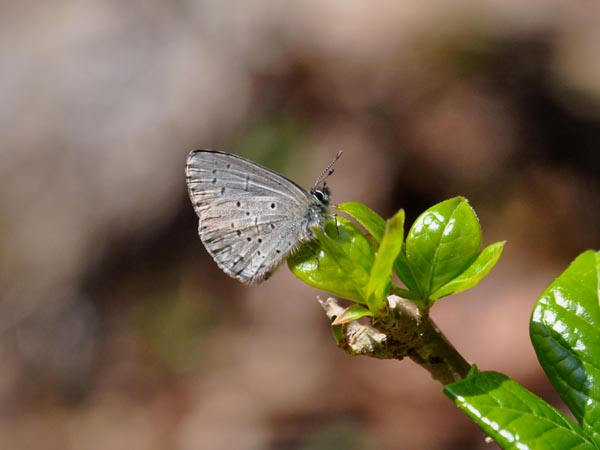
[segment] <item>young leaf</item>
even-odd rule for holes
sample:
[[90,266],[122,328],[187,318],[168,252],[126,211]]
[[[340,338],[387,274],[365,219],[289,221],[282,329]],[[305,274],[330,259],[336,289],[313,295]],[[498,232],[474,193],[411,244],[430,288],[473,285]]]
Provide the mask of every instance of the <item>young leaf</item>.
[[336,209],[346,213],[352,217],[366,229],[374,238],[378,243],[381,242],[386,226],[386,222],[382,217],[366,206],[358,202],[350,201],[337,205]]
[[547,375],[563,400],[583,427],[600,447],[600,297],[599,289],[600,252],[587,251],[577,257],[571,264],[542,294],[535,305],[530,324],[530,335],[539,360]]
[[371,311],[376,315],[383,309],[386,303],[385,299],[390,289],[394,263],[398,256],[402,247],[403,236],[404,232],[404,211],[402,209],[388,221],[373,264],[367,286],[367,303]]
[[406,246],[404,246],[394,264],[394,268],[398,276],[406,286],[410,292],[409,296],[405,295],[401,295],[406,298],[417,299],[425,298],[422,293],[416,277],[412,269],[409,265],[406,255]]
[[591,450],[597,448],[586,436],[583,430],[562,413],[511,379],[499,373],[491,372],[472,373],[465,379],[446,386],[443,392],[450,398],[499,445],[506,450],[534,449],[575,450]]
[[335,325],[331,324],[331,330],[336,343],[340,343],[344,338],[344,329],[343,325]]
[[[475,213],[464,198],[456,197],[440,203],[430,208],[417,218],[410,230],[406,239],[405,248],[405,263],[418,286],[418,290],[424,298],[428,298],[431,294],[463,272],[475,259],[479,252],[482,237],[480,225]],[[407,287],[410,283],[401,276],[405,274],[402,270],[399,274]]]
[[311,286],[328,291],[338,296],[361,303],[366,303],[366,287],[374,257],[372,248],[369,242],[360,230],[352,222],[338,216],[335,221],[328,221],[324,231],[315,230],[317,239],[301,247],[298,252],[288,258],[288,265],[293,274]]
[[362,305],[354,304],[349,307],[342,312],[332,323],[332,325],[341,325],[353,321],[357,320],[363,317],[368,316],[372,317],[373,313]]
[[[352,217],[364,227],[373,237],[379,244],[385,232],[386,222],[383,218],[366,206],[360,203],[351,201],[336,206],[337,209],[346,213]],[[420,298],[418,285],[407,264],[403,249],[395,262],[394,267],[396,272],[410,291],[400,289],[401,295],[406,298]]]
[[444,285],[430,296],[430,300],[436,300],[442,297],[464,291],[473,287],[479,283],[489,272],[494,266],[502,253],[505,241],[501,241],[488,246],[481,252],[477,258],[467,269],[452,280]]

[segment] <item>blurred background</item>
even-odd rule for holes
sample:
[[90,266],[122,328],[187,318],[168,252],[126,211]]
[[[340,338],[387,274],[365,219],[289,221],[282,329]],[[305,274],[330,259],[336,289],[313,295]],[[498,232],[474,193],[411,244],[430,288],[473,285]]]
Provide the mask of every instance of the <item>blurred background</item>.
[[18,1],[3,0],[0,21],[0,437],[3,449],[85,450],[397,450],[492,448],[478,429],[442,394],[440,385],[411,361],[380,361],[348,356],[335,346],[314,290],[297,281],[284,266],[267,283],[248,288],[222,274],[207,254],[196,235],[197,220],[187,196],[184,173],[186,153],[197,147],[237,152],[278,171],[308,187],[340,148],[345,152],[329,182],[335,202],[360,200],[386,217],[404,207],[410,224],[428,206],[455,195],[466,195],[481,219],[485,243],[509,240],[499,264],[477,288],[441,302],[433,310],[434,319],[463,355],[483,369],[503,371],[557,406],[560,402],[538,365],[528,337],[528,318],[537,297],[580,251],[600,247],[599,209],[600,169],[600,7],[593,3],[566,0],[371,2],[329,0],[249,1]]

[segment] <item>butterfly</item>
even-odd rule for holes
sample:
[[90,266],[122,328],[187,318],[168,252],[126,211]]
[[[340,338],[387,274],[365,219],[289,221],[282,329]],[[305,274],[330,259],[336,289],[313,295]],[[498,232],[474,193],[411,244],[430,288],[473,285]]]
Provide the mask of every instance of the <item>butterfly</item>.
[[317,179],[313,187],[307,191],[291,180],[265,167],[235,154],[212,150],[193,150],[187,158],[186,177],[189,195],[195,211],[199,218],[199,236],[205,247],[216,263],[225,273],[247,284],[264,281],[292,253],[304,243],[315,238],[313,227],[322,228],[330,215],[328,210],[330,191],[324,180],[333,173],[332,167],[342,154],[341,150]]

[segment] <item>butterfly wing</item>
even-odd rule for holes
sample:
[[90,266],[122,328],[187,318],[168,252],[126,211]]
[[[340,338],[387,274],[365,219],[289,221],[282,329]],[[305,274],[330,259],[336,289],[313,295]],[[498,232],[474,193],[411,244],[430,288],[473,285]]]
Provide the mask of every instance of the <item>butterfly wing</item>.
[[312,226],[318,225],[312,212],[315,199],[292,181],[262,166],[233,154],[207,150],[194,150],[188,157],[186,171],[189,194],[199,219],[199,235],[207,250],[220,268],[228,274],[248,284],[266,279],[270,274],[300,243],[313,237]]

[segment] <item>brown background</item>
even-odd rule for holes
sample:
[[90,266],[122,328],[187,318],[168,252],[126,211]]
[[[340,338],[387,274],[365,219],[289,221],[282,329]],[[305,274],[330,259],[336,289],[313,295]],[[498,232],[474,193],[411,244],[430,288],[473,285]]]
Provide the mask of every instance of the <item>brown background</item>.
[[221,273],[207,255],[196,235],[196,219],[186,194],[183,171],[186,154],[193,148],[215,148],[237,152],[279,171],[308,187],[339,148],[345,152],[330,180],[334,201],[361,200],[386,217],[404,207],[409,222],[434,203],[458,194],[468,197],[482,221],[485,244],[507,238],[506,252],[489,277],[473,290],[439,303],[433,317],[466,358],[483,368],[505,372],[554,404],[561,405],[539,367],[528,337],[528,318],[537,297],[581,250],[600,247],[599,217],[600,71],[600,9],[595,2],[554,0],[418,2],[305,1],[59,1],[3,1],[0,28],[0,437],[1,448],[53,450],[307,450],[484,449],[482,434],[444,395],[427,373],[413,363],[350,358],[335,347],[314,289],[304,286],[284,268],[265,284],[247,288]]

